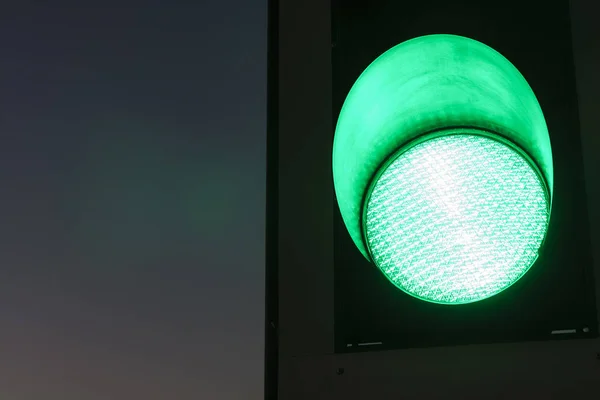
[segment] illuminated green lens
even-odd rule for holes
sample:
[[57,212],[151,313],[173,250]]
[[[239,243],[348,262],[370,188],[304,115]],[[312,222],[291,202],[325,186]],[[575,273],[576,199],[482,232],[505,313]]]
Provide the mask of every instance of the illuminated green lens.
[[547,229],[550,208],[545,185],[527,159],[510,146],[487,137],[469,134],[455,134],[426,140],[408,149],[392,160],[375,181],[367,203],[364,222],[367,242],[372,259],[390,281],[407,293],[423,300],[446,304],[460,304],[478,301],[494,295],[509,287],[527,271],[536,259]]

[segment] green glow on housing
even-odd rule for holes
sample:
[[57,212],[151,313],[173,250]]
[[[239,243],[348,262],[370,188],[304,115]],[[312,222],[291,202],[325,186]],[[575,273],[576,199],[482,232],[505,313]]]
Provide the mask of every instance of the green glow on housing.
[[539,248],[546,234],[550,206],[547,199],[545,185],[529,162],[520,154],[508,145],[486,137],[467,134],[453,134],[424,141],[402,153],[390,163],[376,180],[367,203],[365,223],[368,246],[374,262],[391,282],[410,295],[427,301],[446,304],[462,304],[482,300],[502,291],[518,280],[530,267],[537,258]]
[[542,111],[533,92],[523,76],[506,58],[491,48],[475,40],[453,35],[429,35],[406,41],[388,50],[369,65],[353,85],[343,105],[337,123],[333,147],[332,162],[335,191],[342,218],[355,244],[365,257],[370,259],[363,237],[361,219],[364,195],[372,178],[377,172],[382,162],[406,143],[423,134],[435,130],[454,127],[473,127],[495,132],[509,140],[531,157],[541,172],[551,196],[553,188],[552,156],[548,132]]

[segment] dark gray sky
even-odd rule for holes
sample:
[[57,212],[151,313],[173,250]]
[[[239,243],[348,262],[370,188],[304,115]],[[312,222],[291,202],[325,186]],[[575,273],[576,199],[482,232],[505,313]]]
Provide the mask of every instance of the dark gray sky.
[[0,308],[0,398],[9,400],[257,399],[262,398],[265,120],[266,82],[266,0],[134,1],[18,1],[0,7]]

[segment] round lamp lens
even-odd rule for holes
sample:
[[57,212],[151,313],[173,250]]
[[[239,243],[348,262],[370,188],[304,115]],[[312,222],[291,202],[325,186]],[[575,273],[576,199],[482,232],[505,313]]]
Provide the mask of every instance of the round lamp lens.
[[419,299],[442,304],[463,304],[481,300],[502,292],[524,275],[537,258],[539,249],[545,237],[550,215],[550,205],[546,187],[537,171],[522,153],[504,142],[489,137],[471,134],[453,134],[428,139],[399,152],[380,172],[374,181],[367,202],[363,221],[366,240],[373,261],[389,280],[403,291]]

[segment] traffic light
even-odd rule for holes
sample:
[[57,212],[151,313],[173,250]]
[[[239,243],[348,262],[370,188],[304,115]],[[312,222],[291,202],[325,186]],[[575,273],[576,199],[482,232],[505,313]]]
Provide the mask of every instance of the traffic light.
[[546,234],[550,216],[553,174],[552,151],[544,117],[536,97],[524,78],[508,60],[491,48],[474,40],[454,35],[428,35],[406,41],[386,51],[364,70],[346,97],[338,119],[333,146],[333,174],[338,204],[346,226],[357,248],[384,273],[391,282],[407,293],[423,300],[446,304],[462,304],[485,299],[509,287],[525,273],[535,261]]
[[332,2],[331,86],[332,90],[331,181],[333,188],[333,277],[335,350],[341,352],[564,338],[590,337],[597,334],[594,286],[572,52],[567,1],[553,1],[541,8],[515,2],[480,3],[469,0],[451,4],[437,0],[409,3],[382,0],[366,1]]
[[600,226],[600,139],[600,95],[600,28],[588,3],[575,0],[526,1],[427,0],[404,2],[393,0],[272,0],[271,19],[267,204],[267,348],[268,382],[276,382],[282,399],[324,398],[490,398],[489,392],[513,398],[548,397],[579,397],[597,386],[596,358],[600,350],[599,328],[600,286],[598,230]]

